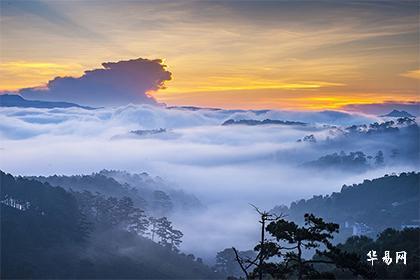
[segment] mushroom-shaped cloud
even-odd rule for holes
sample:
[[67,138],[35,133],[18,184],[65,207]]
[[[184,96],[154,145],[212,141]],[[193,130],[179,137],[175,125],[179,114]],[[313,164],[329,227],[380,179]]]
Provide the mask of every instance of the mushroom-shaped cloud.
[[65,101],[78,103],[86,105],[95,106],[124,105],[130,103],[157,104],[156,100],[147,93],[165,88],[164,82],[171,80],[171,72],[167,71],[166,67],[160,59],[151,60],[139,58],[131,60],[114,62],[107,62],[102,64],[103,68],[86,71],[81,77],[57,77],[47,83],[46,88],[26,88],[18,91],[24,98],[53,101]]

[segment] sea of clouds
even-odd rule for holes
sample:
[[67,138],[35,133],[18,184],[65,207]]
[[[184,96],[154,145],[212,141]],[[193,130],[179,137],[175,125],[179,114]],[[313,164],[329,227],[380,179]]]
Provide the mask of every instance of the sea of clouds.
[[[333,111],[309,112],[287,111],[256,111],[168,108],[150,105],[129,105],[120,107],[88,110],[78,108],[52,109],[22,108],[0,108],[1,123],[0,128],[0,169],[15,175],[89,174],[104,169],[116,169],[139,173],[144,171],[172,182],[175,186],[195,195],[206,205],[206,210],[188,215],[175,213],[172,219],[185,235],[182,249],[210,260],[216,252],[226,247],[236,246],[242,249],[252,248],[258,234],[256,215],[249,202],[267,210],[279,204],[288,204],[295,200],[338,191],[343,184],[361,183],[365,178],[381,177],[386,173],[419,170],[411,163],[387,165],[360,173],[340,171],[335,172],[302,168],[302,164],[333,152],[362,150],[371,155],[381,149],[389,150],[391,144],[385,136],[380,140],[358,141],[338,147],[297,141],[312,133],[321,144],[327,137],[334,137],[339,128],[355,124],[367,124],[381,120],[377,116]],[[306,122],[308,126],[221,126],[227,119],[273,119]],[[164,128],[167,132],[143,137],[134,135],[129,131]]]

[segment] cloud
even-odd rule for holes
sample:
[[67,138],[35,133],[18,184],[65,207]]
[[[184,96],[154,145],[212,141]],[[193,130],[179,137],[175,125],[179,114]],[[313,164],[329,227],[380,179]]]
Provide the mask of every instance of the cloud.
[[420,80],[420,69],[418,69],[416,70],[408,71],[401,74],[399,75],[401,76],[409,78],[418,79]]
[[136,103],[157,104],[156,100],[146,93],[164,88],[164,82],[171,80],[171,74],[160,59],[151,60],[139,58],[131,60],[115,62],[107,62],[102,64],[103,68],[85,71],[84,75],[78,78],[72,77],[57,77],[49,81],[45,89],[36,87],[18,90],[25,98],[32,99],[55,101],[65,101],[95,106],[124,105],[130,103]]
[[[86,174],[104,169],[116,169],[139,173],[145,171],[151,174],[160,176],[199,198],[207,207],[206,211],[193,213],[186,220],[184,215],[170,218],[185,234],[182,249],[202,257],[214,257],[215,253],[226,247],[236,246],[242,249],[251,248],[257,238],[258,230],[255,226],[257,217],[248,202],[267,210],[279,204],[287,204],[299,198],[308,198],[315,194],[327,194],[340,190],[342,185],[361,182],[366,178],[381,177],[384,173],[418,170],[418,161],[413,163],[404,158],[402,162],[391,163],[390,152],[393,148],[405,149],[414,155],[418,155],[418,134],[383,134],[366,137],[361,133],[347,141],[338,130],[321,124],[347,125],[353,123],[378,121],[376,117],[332,111],[314,112],[280,111],[211,110],[168,109],[164,107],[141,104],[91,110],[76,108],[30,108],[0,107],[0,163],[0,169],[18,175]],[[323,170],[314,172],[300,167],[303,163],[340,150],[347,152],[360,150],[370,156],[382,149],[387,166],[357,174],[341,171],[328,172]],[[304,127],[282,126],[220,126],[224,121],[231,118],[300,120],[312,124]],[[177,136],[172,138],[147,137],[112,139],[114,135],[126,134],[131,130],[164,128]],[[314,134],[318,142],[314,144],[295,142],[308,134]]]

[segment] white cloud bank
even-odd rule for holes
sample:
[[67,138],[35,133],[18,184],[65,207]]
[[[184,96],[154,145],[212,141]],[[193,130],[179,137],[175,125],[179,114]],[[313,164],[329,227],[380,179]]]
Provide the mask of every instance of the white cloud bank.
[[[84,174],[106,169],[119,169],[134,172],[148,172],[174,182],[180,187],[198,196],[209,207],[206,212],[186,217],[172,217],[185,234],[183,249],[204,256],[209,256],[226,247],[234,245],[244,250],[251,245],[256,234],[253,222],[255,216],[248,204],[253,203],[267,210],[278,204],[339,190],[342,184],[358,183],[364,179],[382,176],[386,173],[412,170],[417,167],[401,164],[372,170],[362,174],[339,172],[312,172],[300,167],[302,163],[332,152],[339,152],[339,148],[326,145],[295,142],[306,135],[313,134],[320,141],[330,135],[330,128],[322,125],[343,125],[369,123],[378,120],[374,116],[336,112],[298,112],[276,111],[259,112],[247,111],[202,110],[194,111],[142,105],[129,105],[124,107],[89,110],[74,108],[62,109],[0,108],[0,141],[1,169],[16,175]],[[230,119],[276,119],[309,122],[309,126],[220,126],[224,121]],[[171,137],[158,134],[151,137],[131,137],[115,139],[114,135],[128,135],[130,130],[166,128]],[[380,149],[390,149],[386,136],[380,139],[363,143],[364,152],[371,154]],[[347,143],[341,150],[354,151],[354,147]],[[201,244],[203,239],[209,240],[205,245]]]

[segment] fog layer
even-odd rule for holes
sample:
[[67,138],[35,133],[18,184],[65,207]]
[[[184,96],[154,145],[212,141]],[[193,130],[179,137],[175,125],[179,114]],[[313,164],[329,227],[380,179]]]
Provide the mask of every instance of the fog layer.
[[[85,174],[105,169],[115,169],[138,173],[147,172],[171,182],[177,187],[195,195],[206,205],[206,209],[189,215],[174,213],[172,219],[184,233],[183,250],[210,259],[216,252],[233,245],[243,249],[251,248],[258,233],[255,214],[249,204],[254,204],[264,209],[270,209],[276,205],[289,203],[297,199],[339,191],[342,185],[361,182],[366,178],[380,177],[387,173],[417,170],[419,154],[418,140],[418,129],[386,132],[352,134],[350,142],[345,128],[354,124],[360,125],[383,121],[377,116],[329,111],[317,112],[267,111],[194,110],[175,108],[171,109],[145,105],[129,105],[123,107],[92,110],[73,108],[62,109],[0,108],[1,121],[0,126],[0,169],[15,175]],[[369,156],[365,169],[356,171],[325,168],[307,168],[303,165],[324,156],[342,151],[346,153],[360,151]],[[227,119],[284,120],[304,122],[308,125],[265,125],[251,126],[243,125],[221,126]],[[383,152],[384,160],[383,164],[374,164],[374,157],[379,151]]]

